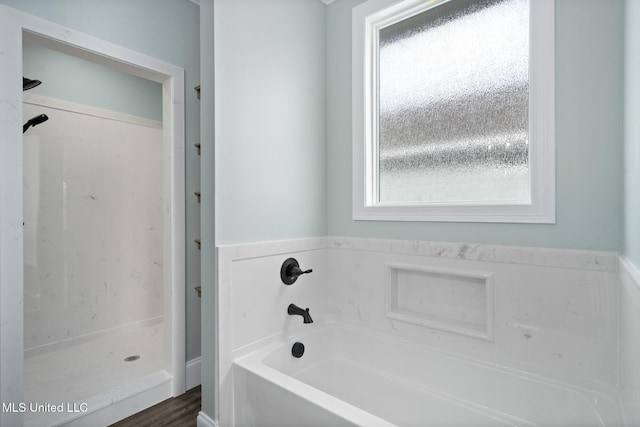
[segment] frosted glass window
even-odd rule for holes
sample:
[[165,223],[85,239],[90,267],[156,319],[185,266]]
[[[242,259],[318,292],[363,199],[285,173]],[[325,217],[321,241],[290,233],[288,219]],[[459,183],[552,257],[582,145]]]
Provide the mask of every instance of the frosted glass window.
[[409,202],[445,203],[468,202],[526,203],[530,201],[529,163],[529,0],[453,0],[378,30],[378,99],[377,196],[380,203]]

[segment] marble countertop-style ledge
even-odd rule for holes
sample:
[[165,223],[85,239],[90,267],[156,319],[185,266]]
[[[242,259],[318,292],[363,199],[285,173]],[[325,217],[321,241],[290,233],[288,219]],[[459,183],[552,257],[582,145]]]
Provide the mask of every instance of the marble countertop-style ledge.
[[429,257],[481,261],[554,267],[614,272],[618,271],[618,254],[613,252],[591,251],[581,250],[492,245],[464,243],[381,239],[358,238],[339,236],[328,236],[327,241],[328,248],[427,256]]
[[274,241],[244,243],[231,245],[222,245],[217,247],[218,256],[224,260],[234,260],[281,254],[303,251],[327,249],[327,238],[323,236],[321,237],[315,237]]

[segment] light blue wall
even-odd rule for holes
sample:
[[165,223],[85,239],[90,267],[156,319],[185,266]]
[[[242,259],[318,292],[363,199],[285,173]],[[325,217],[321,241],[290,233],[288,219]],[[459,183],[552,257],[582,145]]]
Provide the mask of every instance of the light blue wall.
[[326,235],[325,61],[325,7],[319,0],[221,0],[215,2],[215,72],[216,206],[216,244],[224,244]]
[[363,0],[338,0],[327,7],[327,60],[328,228],[329,235],[468,242],[582,249],[620,250],[622,246],[622,134],[623,4],[622,0],[593,1],[575,0],[556,0],[556,87],[557,223],[553,225],[352,221],[351,212],[351,9]]
[[[92,0],[0,0],[0,3],[113,43],[142,53],[181,67],[185,69],[186,155],[186,219],[187,223],[186,238],[186,269],[187,341],[186,358],[190,360],[200,355],[200,302],[194,289],[200,282],[200,253],[193,241],[200,236],[200,206],[191,192],[200,188],[200,159],[192,145],[200,140],[200,106],[193,87],[199,84],[200,77],[199,56],[199,8],[187,0],[110,0],[106,1]],[[45,81],[43,85],[51,86]]]
[[23,74],[27,77],[40,80],[44,83],[28,92],[32,93],[147,118],[162,121],[162,85],[158,83],[117,71],[107,67],[36,45],[25,44],[23,51]]
[[624,136],[625,144],[624,148],[625,190],[624,253],[636,266],[640,268],[640,0],[625,0],[625,97]]

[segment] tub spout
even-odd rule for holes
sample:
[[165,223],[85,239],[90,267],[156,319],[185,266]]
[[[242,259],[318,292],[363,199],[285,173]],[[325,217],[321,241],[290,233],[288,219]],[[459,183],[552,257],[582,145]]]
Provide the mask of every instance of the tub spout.
[[303,323],[313,323],[313,321],[309,313],[309,308],[303,309],[299,307],[294,304],[290,304],[288,307],[287,312],[290,315],[299,315],[303,317]]

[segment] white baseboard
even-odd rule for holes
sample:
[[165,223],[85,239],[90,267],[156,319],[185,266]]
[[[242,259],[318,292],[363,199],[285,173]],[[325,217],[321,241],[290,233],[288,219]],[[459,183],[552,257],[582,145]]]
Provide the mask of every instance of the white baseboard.
[[197,357],[187,362],[186,367],[186,390],[189,390],[200,385],[201,383],[201,357]]
[[197,418],[197,427],[218,427],[218,423],[212,419],[205,413],[202,411],[200,411]]

